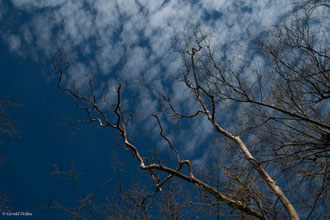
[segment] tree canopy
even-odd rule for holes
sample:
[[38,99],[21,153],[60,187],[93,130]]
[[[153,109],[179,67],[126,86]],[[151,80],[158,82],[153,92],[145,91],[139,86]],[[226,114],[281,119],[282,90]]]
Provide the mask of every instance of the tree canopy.
[[[212,215],[252,217],[259,219],[308,218],[319,218],[328,216],[329,163],[328,156],[330,138],[329,107],[329,86],[328,23],[327,14],[329,6],[326,2],[302,1],[280,23],[257,34],[250,32],[250,44],[241,46],[233,53],[226,47],[218,47],[217,37],[199,23],[188,24],[181,37],[176,36],[173,40],[174,53],[179,54],[182,60],[182,67],[172,76],[166,77],[164,81],[174,81],[182,86],[184,98],[178,99],[180,95],[163,86],[139,78],[118,82],[111,90],[103,90],[100,82],[91,75],[87,73],[84,90],[74,82],[70,84],[64,82],[71,64],[63,50],[59,50],[53,57],[53,69],[59,76],[57,87],[68,94],[81,110],[85,112],[87,117],[79,122],[96,123],[101,127],[108,127],[116,130],[121,137],[121,145],[137,162],[140,169],[148,173],[154,182],[154,191],[142,199],[142,204],[157,193],[162,193],[162,187],[174,179],[180,179],[190,183],[206,196],[204,202],[219,208]],[[190,144],[178,132],[190,125],[192,129],[197,129],[200,123],[206,123],[210,132],[206,136],[212,140],[207,152],[203,152],[208,159],[198,163],[187,158],[181,145]],[[152,148],[152,153],[148,152],[143,142],[130,138],[142,133],[141,117],[150,117],[158,128],[159,138],[155,138],[155,131],[150,130],[144,138],[160,144],[172,154],[171,162],[162,159],[158,148]],[[135,96],[137,90],[145,90],[154,102],[150,103],[141,103]],[[230,214],[225,214],[227,209],[232,210]],[[138,112],[143,111],[142,116]]]

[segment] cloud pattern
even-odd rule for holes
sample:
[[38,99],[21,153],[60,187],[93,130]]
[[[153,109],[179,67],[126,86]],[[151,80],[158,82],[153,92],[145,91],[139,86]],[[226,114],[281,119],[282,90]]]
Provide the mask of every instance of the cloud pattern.
[[[179,55],[172,52],[173,43],[171,39],[173,36],[182,37],[182,32],[189,22],[200,22],[203,29],[210,29],[215,36],[214,42],[221,47],[225,47],[229,55],[235,53],[238,47],[247,45],[249,32],[257,33],[265,27],[277,23],[292,7],[286,0],[273,1],[269,0],[236,0],[232,1],[220,0],[124,0],[12,0],[9,4],[0,2],[0,22],[4,22],[9,10],[14,10],[16,14],[28,18],[22,23],[0,29],[4,40],[8,45],[9,50],[13,53],[25,56],[30,56],[38,62],[41,59],[50,59],[57,48],[62,48],[69,53],[74,64],[69,73],[69,82],[77,81],[76,86],[83,86],[83,72],[88,70],[88,66],[92,64],[95,73],[101,75],[106,81],[103,85],[113,86],[116,80],[133,80],[137,78],[144,79],[146,83],[156,85],[161,90],[165,91],[172,90],[173,101],[179,103],[183,100],[189,100],[189,96],[181,84],[174,82],[170,85],[167,80],[176,75],[181,66]],[[207,121],[201,120],[192,124],[194,128],[183,131],[178,135],[183,138],[181,143],[186,152],[193,153],[198,145],[207,139],[212,132]],[[143,90],[139,90],[140,94],[136,96],[142,99],[141,103],[156,108],[155,100]],[[194,109],[195,102],[187,101],[188,110]],[[150,122],[147,127],[155,129],[156,124]]]

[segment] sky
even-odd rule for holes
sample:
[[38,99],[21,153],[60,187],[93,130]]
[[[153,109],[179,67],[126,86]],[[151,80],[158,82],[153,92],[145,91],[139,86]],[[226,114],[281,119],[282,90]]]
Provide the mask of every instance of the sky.
[[[0,145],[0,151],[7,159],[0,167],[0,191],[5,193],[13,210],[33,212],[33,219],[58,219],[61,214],[51,210],[41,211],[37,207],[46,205],[54,194],[70,204],[68,197],[72,194],[70,180],[57,178],[49,173],[53,172],[52,164],[57,164],[60,168],[69,169],[73,167],[83,174],[81,181],[87,189],[93,189],[100,183],[112,178],[114,173],[110,170],[113,151],[134,171],[136,164],[131,157],[116,144],[117,135],[112,129],[100,129],[93,125],[81,125],[73,137],[71,128],[58,126],[57,122],[65,122],[66,118],[80,119],[85,117],[66,95],[56,89],[56,73],[51,70],[51,58],[58,49],[64,50],[72,65],[65,77],[64,84],[69,86],[75,83],[76,87],[82,91],[87,87],[85,74],[91,74],[101,81],[96,93],[111,102],[115,99],[114,92],[119,82],[133,83],[141,79],[147,86],[151,85],[171,96],[174,103],[186,102],[181,107],[183,111],[193,110],[195,106],[188,93],[181,84],[174,80],[182,69],[181,56],[173,51],[173,36],[182,42],[183,30],[190,25],[199,22],[202,29],[213,33],[212,44],[225,49],[228,56],[233,56],[239,48],[243,54],[248,52],[246,47],[252,34],[257,35],[266,28],[278,23],[293,7],[286,0],[235,0],[231,1],[219,0],[160,0],[156,1],[140,0],[0,0],[0,66],[1,70],[0,99],[8,99],[22,106],[17,109],[11,109],[8,115],[17,122],[18,136]],[[134,137],[147,136],[141,143],[152,145],[159,151],[167,151],[158,136],[159,131],[155,120],[150,119],[150,110],[156,111],[158,102],[147,89],[136,86],[131,89],[129,97],[134,99],[134,113],[137,117],[129,130]],[[179,135],[175,142],[186,158],[201,162],[207,159],[209,142],[212,132],[210,124],[204,118],[189,125],[183,125],[185,129],[169,131],[169,137]],[[104,96],[106,90],[111,92]]]

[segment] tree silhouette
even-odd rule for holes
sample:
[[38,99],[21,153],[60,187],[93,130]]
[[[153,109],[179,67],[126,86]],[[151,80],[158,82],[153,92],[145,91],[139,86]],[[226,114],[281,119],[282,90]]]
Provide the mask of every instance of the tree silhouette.
[[[152,94],[159,100],[160,105],[157,113],[150,110],[150,116],[158,125],[161,137],[175,158],[176,165],[163,162],[157,153],[147,155],[143,146],[134,143],[127,128],[134,119],[129,110],[133,107],[126,100],[130,98],[125,91],[129,89],[130,84],[124,82],[118,84],[115,93],[116,99],[105,108],[101,104],[103,95],[97,93],[94,79],[87,75],[88,92],[78,90],[75,86],[65,85],[63,81],[71,64],[60,49],[53,58],[53,68],[59,75],[57,87],[68,94],[81,110],[86,112],[87,118],[78,122],[97,123],[101,127],[114,129],[121,135],[123,148],[131,153],[132,157],[137,160],[140,169],[150,174],[155,183],[155,188],[148,198],[159,192],[164,185],[174,178],[181,179],[194,185],[204,196],[203,204],[209,204],[217,209],[212,209],[218,216],[224,214],[226,208],[231,211],[225,215],[246,217],[251,216],[258,219],[299,219],[298,213],[307,218],[328,216],[327,202],[329,185],[329,175],[328,160],[330,128],[328,107],[330,94],[329,61],[327,37],[329,33],[326,21],[321,23],[320,19],[330,7],[324,1],[302,1],[291,14],[278,25],[257,36],[253,36],[246,52],[238,52],[230,57],[225,52],[215,49],[211,33],[203,31],[199,24],[190,26],[184,31],[184,41],[175,40],[175,51],[181,54],[184,67],[183,73],[179,75],[179,80],[190,94],[195,104],[195,109],[181,113],[180,104],[173,102],[169,94],[154,86],[147,86]],[[218,139],[212,153],[215,163],[210,162],[204,167],[203,176],[198,172],[199,168],[189,160],[183,159],[182,154],[165,131],[173,125],[169,121],[198,120],[205,118]],[[229,127],[224,121],[224,117],[230,113],[234,118]],[[261,58],[263,64],[254,61],[248,56]],[[304,193],[308,188],[309,194]]]

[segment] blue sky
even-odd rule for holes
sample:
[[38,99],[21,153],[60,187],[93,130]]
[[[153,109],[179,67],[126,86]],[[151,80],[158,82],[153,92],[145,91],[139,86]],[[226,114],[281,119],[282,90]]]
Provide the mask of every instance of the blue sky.
[[[249,40],[249,34],[256,34],[279,21],[291,9],[291,5],[285,0],[272,1],[268,0],[251,1],[247,0],[226,1],[218,0],[191,1],[165,0],[154,1],[140,0],[6,0],[0,2],[0,56],[1,80],[0,95],[22,105],[18,111],[11,111],[8,115],[18,122],[17,128],[21,133],[20,137],[13,139],[11,144],[3,144],[0,149],[7,159],[5,164],[0,167],[1,173],[0,190],[6,194],[13,211],[32,211],[36,205],[46,205],[53,192],[64,200],[72,191],[67,180],[61,181],[50,175],[52,171],[51,163],[69,170],[73,164],[76,169],[84,174],[81,178],[87,188],[92,188],[114,176],[110,168],[112,153],[116,152],[134,170],[136,165],[129,154],[119,148],[114,140],[119,136],[109,129],[99,129],[92,125],[81,126],[75,137],[70,137],[70,127],[58,128],[56,121],[65,121],[65,117],[83,118],[84,116],[66,96],[56,89],[56,74],[51,71],[51,58],[58,48],[64,49],[73,64],[64,80],[67,86],[74,82],[79,89],[86,89],[86,79],[83,74],[92,73],[102,81],[96,92],[100,96],[109,91],[105,98],[109,102],[113,101],[115,88],[118,82],[134,82],[140,78],[148,85],[154,85],[160,90],[172,96],[174,103],[186,102],[181,107],[183,111],[192,111],[195,107],[183,85],[173,80],[183,67],[178,54],[173,53],[173,35],[182,40],[182,32],[189,22],[200,22],[202,28],[215,34],[211,43],[225,49],[228,56],[233,56],[240,47],[242,54],[248,53],[246,46]],[[146,106],[152,110],[157,110],[157,100],[145,88],[132,88],[130,97],[134,97],[134,112],[137,117],[130,128],[133,137],[149,134],[149,138],[140,142],[154,146],[159,152],[167,151],[158,136],[159,131],[155,120],[150,119]],[[169,137],[178,136],[176,143],[185,156],[196,162],[202,162],[208,158],[208,149],[212,130],[206,119],[199,119],[179,131],[174,130],[169,133]],[[58,212],[49,211],[33,216],[37,219],[57,219]]]

